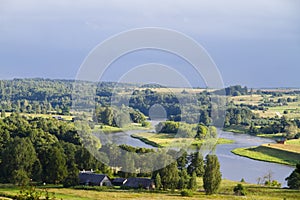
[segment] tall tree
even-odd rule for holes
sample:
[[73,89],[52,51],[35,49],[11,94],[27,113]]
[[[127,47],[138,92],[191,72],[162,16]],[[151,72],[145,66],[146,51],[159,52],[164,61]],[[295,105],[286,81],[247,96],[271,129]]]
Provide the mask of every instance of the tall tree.
[[186,151],[182,149],[181,149],[179,153],[181,153],[181,156],[177,159],[177,163],[178,167],[180,170],[185,169],[188,161],[187,157],[188,155]]
[[57,184],[64,180],[67,175],[66,157],[62,148],[58,145],[54,145],[47,148],[43,153],[42,157],[44,158],[42,163],[43,167],[43,181],[50,183],[54,183]]
[[[31,142],[28,138],[22,138],[16,137],[16,138],[12,140],[2,152],[2,156],[1,165],[0,167],[2,176],[5,176],[3,178],[9,182],[11,181],[10,177],[17,176],[16,174],[21,174],[24,179],[24,180],[30,178],[32,174],[33,170],[33,166],[36,160],[37,160],[37,156],[34,148]],[[21,181],[22,180],[16,179],[17,181]]]
[[288,188],[295,189],[300,189],[300,164],[297,164],[296,167],[296,169],[291,173],[289,177],[286,178],[288,186],[290,187]]
[[155,186],[157,190],[160,190],[162,187],[161,178],[159,173],[157,173],[155,177]]
[[191,162],[189,166],[188,167],[188,172],[191,176],[192,175],[194,171],[195,172],[197,177],[202,177],[204,173],[204,163],[202,154],[200,152],[196,152],[192,154],[191,155]]
[[196,177],[197,177],[195,172],[193,172],[193,173],[189,180],[188,185],[188,189],[195,190],[197,187],[197,182]]
[[177,162],[174,162],[164,168],[160,170],[160,174],[162,182],[163,190],[170,189],[174,190],[178,185],[179,177],[177,165]]
[[205,192],[209,195],[217,193],[218,190],[221,182],[221,178],[222,176],[220,170],[220,165],[218,159],[216,155],[207,155],[206,158],[205,173],[204,171],[203,181]]
[[178,189],[184,189],[188,188],[188,185],[190,178],[188,174],[186,169],[182,169],[180,172],[180,176],[178,184]]

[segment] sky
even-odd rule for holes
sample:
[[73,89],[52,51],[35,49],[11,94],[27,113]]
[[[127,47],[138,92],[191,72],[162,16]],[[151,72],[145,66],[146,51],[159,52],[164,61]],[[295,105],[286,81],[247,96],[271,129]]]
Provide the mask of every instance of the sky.
[[[254,88],[277,87],[300,87],[300,1],[296,0],[165,0],[46,0],[0,0],[0,79],[25,78],[37,77],[59,79],[75,79],[84,60],[95,47],[112,36],[131,29],[147,27],[158,27],[174,30],[184,34],[193,39],[204,48],[216,65],[226,86],[239,84]],[[203,86],[203,82],[199,84],[187,64],[174,55],[153,50],[142,50],[123,57],[113,64],[105,76],[106,80],[119,81],[120,68],[128,70],[133,67],[150,63],[157,63],[177,69],[182,68],[186,69],[184,75],[186,79],[190,81],[193,86]]]

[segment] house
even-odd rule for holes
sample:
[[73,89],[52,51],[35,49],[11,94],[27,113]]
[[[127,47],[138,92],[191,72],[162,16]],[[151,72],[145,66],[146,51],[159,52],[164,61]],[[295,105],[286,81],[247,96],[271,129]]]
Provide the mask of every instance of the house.
[[113,185],[116,186],[123,186],[127,181],[127,179],[125,178],[115,178],[112,182]]
[[286,142],[286,138],[283,138],[279,140],[277,140],[275,141],[279,144],[285,144]]
[[139,188],[146,189],[155,189],[154,181],[152,179],[146,178],[128,178],[124,185],[123,186],[123,187],[128,188],[133,188],[137,189]]
[[53,119],[62,120],[64,119],[60,116],[52,116]]
[[83,185],[96,186],[112,186],[112,184],[108,176],[103,174],[98,174],[94,173],[91,171],[83,171],[79,173],[79,184]]

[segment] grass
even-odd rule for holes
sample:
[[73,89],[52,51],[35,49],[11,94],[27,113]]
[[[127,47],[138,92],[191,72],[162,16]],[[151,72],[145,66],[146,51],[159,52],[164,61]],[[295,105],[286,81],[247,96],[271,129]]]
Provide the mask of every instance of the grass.
[[292,140],[288,140],[287,139],[286,144],[291,144],[300,146],[300,139],[290,139]]
[[178,147],[194,145],[200,145],[204,143],[215,143],[220,144],[231,143],[235,142],[233,140],[225,139],[226,138],[213,139],[201,140],[197,140],[193,138],[179,138],[173,137],[175,136],[171,134],[167,134],[159,133],[161,134],[153,133],[139,133],[137,134],[133,134],[132,137],[140,140],[147,144],[151,145],[155,147],[170,147],[170,146],[174,147]]
[[[288,152],[297,153],[298,153],[300,157],[300,145],[296,144],[279,144],[275,143],[277,144],[266,144],[261,146],[266,146],[266,147],[280,150]],[[300,161],[300,158],[299,159]]]
[[[32,114],[26,113],[20,113],[20,115],[34,118],[36,117],[47,118],[52,118],[54,116],[58,116],[62,117],[63,120],[70,121],[75,117],[73,116],[65,115],[49,114],[34,114],[30,113]],[[6,117],[10,116],[11,114],[10,112],[6,112]]]
[[257,105],[261,103],[262,103],[263,99],[264,98],[260,95],[245,95],[241,96],[238,96],[230,97],[230,101],[231,101],[235,102],[233,103],[237,105],[243,104],[250,105]]
[[276,140],[280,139],[284,136],[283,135],[282,133],[278,133],[274,134],[257,134],[256,136],[260,137],[273,139]]
[[[212,195],[205,195],[203,188],[202,179],[198,177],[197,182],[198,186],[198,190],[193,193],[193,197],[183,197],[180,195],[180,191],[155,191],[135,190],[131,190],[111,189],[103,191],[96,191],[90,190],[74,189],[70,188],[48,187],[48,191],[55,193],[56,198],[62,198],[65,200],[96,200],[100,199],[111,200],[115,199],[122,200],[134,199],[137,200],[182,200],[187,199],[191,200],[202,199],[214,199],[218,200],[223,199],[246,199],[269,200],[296,199],[300,199],[300,194],[299,190],[291,190],[271,187],[267,187],[259,185],[252,184],[242,183],[248,192],[246,197],[235,196],[233,193],[233,189],[237,184],[238,182],[226,180],[222,180],[221,186],[218,194]],[[0,196],[13,195],[15,195],[19,193],[20,188],[12,185],[6,185],[4,186],[0,185]],[[45,188],[41,187],[40,189],[42,190]]]
[[296,164],[300,162],[300,151],[291,151],[290,147],[283,147],[287,145],[283,145],[280,149],[277,144],[266,144],[257,147],[243,148],[238,148],[231,151],[235,154],[253,159],[258,160],[269,162],[279,163],[282,164],[295,166]]
[[[291,119],[300,118],[300,103],[299,101],[297,102],[287,102],[288,105],[277,106],[271,107],[266,107],[267,109],[266,111],[258,110],[254,110],[252,111],[260,116],[260,117],[265,118],[269,118],[279,116],[277,117],[285,116]],[[264,98],[271,100],[273,100],[273,102],[277,102],[278,98],[283,98],[288,99],[286,98],[291,98],[293,99],[298,97],[295,95],[284,95],[280,97],[274,97],[270,95],[264,95],[264,97],[261,95],[244,95],[242,96],[229,97],[229,101],[233,101],[234,104],[237,105],[243,104],[248,105],[258,105],[262,103],[263,103]],[[288,114],[284,114],[284,111],[288,111]]]
[[96,125],[94,129],[92,130],[95,131],[100,130],[104,132],[105,133],[112,133],[125,131],[132,130],[148,130],[152,127],[142,127],[141,124],[133,123],[129,125],[122,128],[119,127],[115,127],[106,125]]

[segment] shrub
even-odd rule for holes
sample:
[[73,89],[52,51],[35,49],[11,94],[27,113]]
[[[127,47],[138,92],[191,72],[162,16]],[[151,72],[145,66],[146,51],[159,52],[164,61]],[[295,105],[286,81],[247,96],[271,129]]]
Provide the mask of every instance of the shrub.
[[234,188],[233,190],[235,194],[236,195],[241,196],[245,196],[246,194],[246,190],[242,184],[237,184]]
[[180,194],[182,195],[180,196],[192,197],[193,196],[193,192],[190,190],[182,190]]

